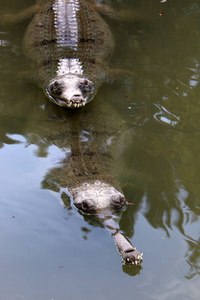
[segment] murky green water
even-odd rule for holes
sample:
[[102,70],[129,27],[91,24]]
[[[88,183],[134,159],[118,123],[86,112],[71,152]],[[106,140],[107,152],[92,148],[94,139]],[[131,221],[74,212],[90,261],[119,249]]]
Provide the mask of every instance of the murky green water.
[[[116,41],[116,50],[111,64],[117,67],[134,71],[137,79],[133,82],[129,79],[109,85],[103,85],[93,103],[85,107],[85,112],[91,116],[87,123],[92,126],[96,124],[92,115],[97,103],[109,102],[111,113],[116,114],[127,127],[117,145],[117,151],[123,154],[115,160],[115,166],[119,164],[120,181],[127,199],[136,205],[130,206],[122,213],[120,225],[124,233],[139,250],[145,254],[140,273],[135,276],[132,268],[122,268],[120,257],[116,250],[112,240],[105,230],[89,223],[73,208],[64,208],[56,181],[49,170],[61,164],[69,146],[66,141],[55,142],[49,139],[57,123],[62,122],[63,114],[60,109],[49,102],[38,87],[21,79],[16,75],[27,67],[21,48],[26,23],[2,28],[0,34],[0,163],[1,167],[0,178],[1,185],[0,212],[1,229],[0,234],[0,281],[1,299],[10,300],[107,299],[157,299],[170,300],[199,299],[200,245],[199,232],[200,154],[200,70],[200,4],[196,1],[123,1],[123,7],[140,11],[141,14],[151,16],[150,21],[128,24],[110,22]],[[30,0],[10,1],[2,1],[1,11],[6,12],[16,12],[35,2]],[[114,6],[120,7],[120,1],[112,1]],[[86,133],[84,142],[87,144],[89,140]]]

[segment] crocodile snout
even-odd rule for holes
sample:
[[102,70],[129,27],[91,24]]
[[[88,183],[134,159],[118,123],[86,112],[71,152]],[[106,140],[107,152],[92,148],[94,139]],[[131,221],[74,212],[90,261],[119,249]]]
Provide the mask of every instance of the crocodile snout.
[[85,106],[86,102],[87,101],[83,98],[82,94],[75,94],[70,98],[70,102],[69,106],[76,107],[78,107]]

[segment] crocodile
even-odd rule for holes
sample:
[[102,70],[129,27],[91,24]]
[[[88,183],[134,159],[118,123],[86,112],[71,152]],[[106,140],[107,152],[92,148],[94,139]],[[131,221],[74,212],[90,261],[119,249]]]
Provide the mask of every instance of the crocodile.
[[97,101],[82,110],[75,110],[71,111],[63,109],[53,105],[54,110],[51,109],[48,122],[42,125],[45,139],[49,144],[65,151],[66,155],[60,159],[56,166],[49,169],[42,183],[43,188],[52,190],[64,194],[71,199],[71,203],[85,216],[90,216],[94,218],[108,231],[113,238],[125,264],[140,264],[142,260],[142,256],[136,248],[132,246],[125,236],[121,232],[119,226],[119,219],[116,215],[125,207],[126,203],[125,197],[122,191],[116,168],[116,159],[120,151],[115,151],[118,145],[124,144],[122,137],[126,131],[125,125],[122,121],[118,114],[116,114],[112,107],[107,104]]
[[101,15],[106,15],[111,18],[118,20],[132,21],[139,18],[134,12],[120,11],[116,12],[108,6],[102,4],[91,0],[37,0],[36,4],[15,15],[9,14],[5,15],[1,18],[1,22],[14,23],[20,22],[29,16],[33,17],[26,30],[23,45],[24,52],[32,70],[28,76],[40,86],[51,101],[60,106],[74,108],[83,106],[92,100],[96,94],[99,87],[110,77],[115,79],[125,75],[133,76],[133,72],[109,68],[108,63],[113,53],[114,47],[114,39],[110,28]]
[[98,88],[106,78],[106,62],[113,52],[114,40],[108,25],[94,9],[90,1],[82,0],[43,0],[38,2],[38,10],[27,29],[24,40],[24,51],[34,67],[39,85],[41,86],[50,100],[59,105],[73,108],[83,106],[93,98],[96,93]]
[[24,19],[29,16],[33,17],[26,30],[23,45],[24,52],[31,67],[31,78],[42,88],[49,99],[53,102],[60,106],[74,108],[83,106],[93,99],[99,87],[106,79],[107,64],[113,52],[114,44],[113,36],[108,25],[96,10],[93,2],[86,0],[37,0],[35,5],[15,15],[8,14],[3,17],[3,21],[16,23]]

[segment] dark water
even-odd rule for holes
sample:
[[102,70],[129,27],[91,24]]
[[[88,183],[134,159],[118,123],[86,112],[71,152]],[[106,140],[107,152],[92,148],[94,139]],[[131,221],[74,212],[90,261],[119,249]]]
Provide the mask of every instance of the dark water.
[[[60,114],[60,110],[48,101],[38,87],[30,83],[26,83],[16,75],[27,68],[21,47],[26,24],[2,27],[0,34],[0,146],[1,183],[0,214],[1,229],[0,236],[0,281],[1,299],[7,300],[108,299],[158,299],[169,300],[200,299],[199,279],[200,265],[199,213],[200,175],[200,21],[200,4],[196,1],[128,1],[112,1],[114,6],[135,10],[151,18],[134,24],[129,24],[110,22],[116,41],[116,50],[111,63],[115,67],[135,71],[136,80],[126,79],[103,87],[86,111],[93,111],[95,103],[110,102],[112,113],[116,112],[127,128],[123,133],[128,136],[125,143],[119,141],[120,160],[116,161],[115,166],[124,165],[119,171],[122,187],[127,199],[136,205],[130,206],[122,213],[120,224],[122,230],[144,255],[144,261],[139,275],[133,276],[132,268],[122,269],[121,260],[109,235],[101,228],[85,221],[74,208],[64,208],[57,187],[45,180],[51,168],[58,165],[69,149],[66,143],[55,144],[47,139],[53,129],[54,117]],[[35,2],[30,0],[10,1],[1,0],[1,12],[17,12]],[[45,123],[50,116],[52,121],[50,126]],[[91,117],[91,124],[96,121]]]

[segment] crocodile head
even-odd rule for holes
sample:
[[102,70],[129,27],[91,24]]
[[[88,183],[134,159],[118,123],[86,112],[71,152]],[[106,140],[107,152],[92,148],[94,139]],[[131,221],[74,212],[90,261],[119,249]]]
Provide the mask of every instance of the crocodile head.
[[90,101],[91,101],[95,94],[96,93],[93,82],[86,78],[79,77],[74,75],[64,75],[55,78],[51,80],[46,90],[46,93],[50,100],[60,106],[72,108],[81,107],[83,106]]
[[75,206],[79,209],[84,212],[95,213],[97,213],[105,211],[120,211],[123,207],[125,204],[125,198],[123,194],[110,185],[99,181],[96,181],[92,184],[86,183],[83,184],[77,188],[73,189],[72,194],[74,195],[73,200]]

